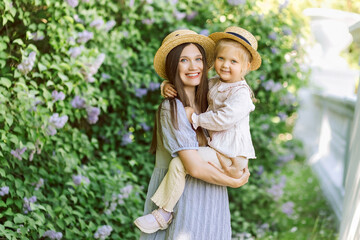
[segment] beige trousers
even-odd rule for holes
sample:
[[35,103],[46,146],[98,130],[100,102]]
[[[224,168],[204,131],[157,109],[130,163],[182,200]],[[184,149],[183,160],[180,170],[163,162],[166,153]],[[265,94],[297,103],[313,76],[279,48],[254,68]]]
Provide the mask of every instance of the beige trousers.
[[[171,213],[176,204],[180,198],[183,192],[185,185],[185,178],[187,173],[179,157],[177,157],[172,159],[169,166],[168,171],[157,190],[151,199],[157,206]],[[212,162],[221,169],[221,166],[218,159],[216,155],[216,151],[209,147],[199,147],[198,152],[203,160],[207,162]],[[242,169],[246,167],[248,163],[248,159],[244,157],[235,157],[236,161],[239,161],[241,168]],[[226,166],[230,166],[233,162],[228,158],[226,156],[225,163],[226,161]]]

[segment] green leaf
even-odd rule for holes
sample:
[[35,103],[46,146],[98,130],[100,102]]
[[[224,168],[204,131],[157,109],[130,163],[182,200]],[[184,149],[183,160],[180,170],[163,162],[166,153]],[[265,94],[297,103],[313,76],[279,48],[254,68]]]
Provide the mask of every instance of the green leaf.
[[9,79],[2,77],[0,79],[0,84],[6,87],[7,88],[9,88],[11,85],[11,81]]
[[15,218],[14,216],[14,221],[16,224],[23,223],[25,222],[26,218],[24,215],[20,214],[16,214]]
[[43,70],[47,70],[47,67],[44,65],[40,63],[38,63],[38,67],[40,72],[45,71]]
[[15,43],[16,43],[22,46],[25,44],[23,43],[22,39],[16,39],[12,42]]
[[0,175],[3,177],[7,176],[6,175],[6,173],[4,169],[0,168]]

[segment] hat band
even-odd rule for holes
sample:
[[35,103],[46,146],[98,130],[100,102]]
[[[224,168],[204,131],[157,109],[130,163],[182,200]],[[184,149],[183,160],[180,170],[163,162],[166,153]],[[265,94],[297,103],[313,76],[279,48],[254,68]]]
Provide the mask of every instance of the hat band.
[[252,46],[250,42],[244,37],[239,34],[238,34],[234,32],[225,32],[231,34],[237,37],[242,39],[243,40],[251,46]]

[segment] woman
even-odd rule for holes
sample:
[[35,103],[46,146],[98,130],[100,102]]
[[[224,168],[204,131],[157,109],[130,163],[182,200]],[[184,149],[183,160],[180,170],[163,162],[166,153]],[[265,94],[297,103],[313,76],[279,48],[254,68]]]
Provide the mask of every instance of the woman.
[[[197,152],[198,146],[206,145],[206,139],[202,130],[194,131],[187,119],[184,107],[193,107],[197,113],[205,112],[207,107],[206,95],[208,90],[207,81],[207,71],[212,65],[214,43],[209,38],[188,30],[178,30],[168,35],[157,52],[154,59],[154,66],[157,73],[162,77],[169,80],[175,87],[178,93],[178,98],[166,100],[159,106],[151,150],[156,153],[156,159],[155,168],[150,182],[145,205],[145,215],[158,208],[150,199],[165,175],[171,159],[176,156],[180,158],[188,174],[184,192],[173,212],[174,220],[166,231],[158,231],[152,234],[142,234],[140,239],[191,239],[222,240],[231,239],[230,214],[229,210],[227,190],[225,186],[240,187],[248,181],[249,173],[247,168],[241,179],[231,178],[201,159]],[[171,221],[172,217],[156,216],[150,216],[141,220],[144,222],[160,224],[162,228],[166,228]]]

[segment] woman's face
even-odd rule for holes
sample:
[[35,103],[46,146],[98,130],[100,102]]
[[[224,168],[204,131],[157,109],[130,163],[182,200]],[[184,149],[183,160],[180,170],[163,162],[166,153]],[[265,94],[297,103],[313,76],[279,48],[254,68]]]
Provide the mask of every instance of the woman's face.
[[193,44],[190,44],[184,48],[180,56],[178,66],[179,75],[184,85],[184,87],[194,87],[199,85],[200,84],[203,72],[203,57],[201,53],[197,47]]

